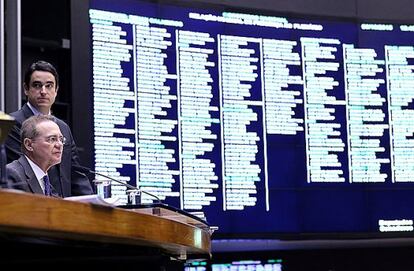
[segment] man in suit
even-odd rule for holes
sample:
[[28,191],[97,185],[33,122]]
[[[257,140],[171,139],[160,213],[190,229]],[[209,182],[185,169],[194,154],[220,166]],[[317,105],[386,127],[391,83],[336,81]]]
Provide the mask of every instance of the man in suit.
[[7,179],[10,187],[28,192],[50,196],[59,196],[50,181],[47,172],[53,166],[60,163],[62,158],[63,146],[66,140],[63,136],[53,117],[49,115],[33,115],[23,122],[21,129],[21,149],[23,153],[20,158],[6,165]]
[[[59,77],[57,72],[53,65],[44,61],[37,61],[29,66],[24,75],[24,91],[27,98],[27,103],[19,110],[9,114],[16,119],[16,123],[9,134],[5,142],[7,161],[10,162],[19,158],[21,154],[21,147],[20,132],[23,121],[34,115],[51,115],[51,108],[55,100],[59,86]],[[61,197],[92,194],[93,190],[90,181],[85,175],[74,170],[71,165],[78,165],[78,154],[76,145],[69,127],[64,121],[54,117],[56,123],[66,141],[63,148],[61,163],[49,169],[48,174],[51,183]]]

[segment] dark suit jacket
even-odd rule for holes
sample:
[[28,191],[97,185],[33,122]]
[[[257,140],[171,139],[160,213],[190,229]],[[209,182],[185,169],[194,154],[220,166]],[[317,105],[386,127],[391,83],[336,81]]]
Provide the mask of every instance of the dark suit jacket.
[[[93,190],[89,179],[83,174],[79,173],[72,169],[72,164],[79,164],[78,151],[69,126],[63,121],[55,117],[56,122],[67,141],[63,148],[62,159],[60,164],[52,167],[48,172],[49,178],[52,185],[62,198],[63,197],[92,194]],[[22,122],[34,114],[33,113],[26,103],[21,109],[10,114],[16,121],[16,123],[10,132],[5,142],[8,163],[20,158],[21,154],[21,148],[20,133]]]
[[[26,191],[24,192],[29,192],[37,194],[44,194],[44,193],[26,157],[22,155],[19,159],[12,162],[6,165],[6,167],[8,186],[11,188]],[[59,196],[55,188],[52,186],[52,195]]]

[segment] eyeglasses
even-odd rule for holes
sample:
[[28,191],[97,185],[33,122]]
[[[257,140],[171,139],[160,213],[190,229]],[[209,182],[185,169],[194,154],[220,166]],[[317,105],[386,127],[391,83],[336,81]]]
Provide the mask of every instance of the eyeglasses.
[[52,144],[56,144],[58,142],[63,143],[61,144],[65,145],[67,141],[65,137],[61,136],[52,135],[50,136],[44,138],[44,139],[47,143]]
[[44,86],[46,90],[53,90],[55,88],[55,84],[52,82],[47,82],[43,84],[44,83],[38,82],[34,82],[31,84],[31,88],[36,89],[34,90],[39,90],[43,89]]

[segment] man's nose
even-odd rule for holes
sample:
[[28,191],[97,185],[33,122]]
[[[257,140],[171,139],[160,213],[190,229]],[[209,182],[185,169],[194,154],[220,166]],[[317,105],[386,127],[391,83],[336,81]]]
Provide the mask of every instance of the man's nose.
[[62,141],[58,140],[55,142],[55,147],[56,147],[60,148],[58,149],[63,148],[64,143]]
[[48,92],[46,88],[46,85],[42,85],[40,89],[40,93],[45,94]]

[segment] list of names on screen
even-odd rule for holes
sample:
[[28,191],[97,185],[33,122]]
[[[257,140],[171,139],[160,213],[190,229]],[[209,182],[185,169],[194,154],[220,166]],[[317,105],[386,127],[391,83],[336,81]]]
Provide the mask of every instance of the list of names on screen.
[[[281,209],[286,207],[291,214],[307,202],[317,210],[321,205],[322,224],[336,213],[325,206],[337,202],[323,199],[323,192],[340,195],[345,201],[336,210],[342,211],[355,196],[360,204],[369,201],[354,191],[375,188],[395,190],[401,186],[409,187],[414,180],[414,40],[413,28],[408,25],[361,23],[351,21],[315,20],[168,6],[156,6],[147,2],[134,10],[120,5],[109,11],[97,4],[89,11],[92,39],[95,170],[137,186],[182,209],[199,212],[218,224],[224,213],[245,212],[257,218],[259,223],[283,216],[287,222],[270,222],[274,231],[299,231],[300,218],[286,218]],[[389,212],[382,213],[382,208],[400,197],[408,200],[409,196],[394,192],[380,200],[380,193],[370,198],[374,211],[367,219],[360,213],[354,215],[364,223],[352,225],[353,229],[368,231],[377,228],[379,219],[413,219],[414,213],[406,208],[393,217]],[[121,196],[126,203],[125,186],[112,184],[112,195]],[[300,199],[300,193],[319,190],[319,196]],[[314,226],[304,225],[308,231],[324,230],[324,226]],[[155,199],[143,194],[143,202],[150,202]],[[229,230],[231,221],[220,225]],[[300,191],[292,198],[288,194]],[[339,227],[335,231],[347,231]]]

